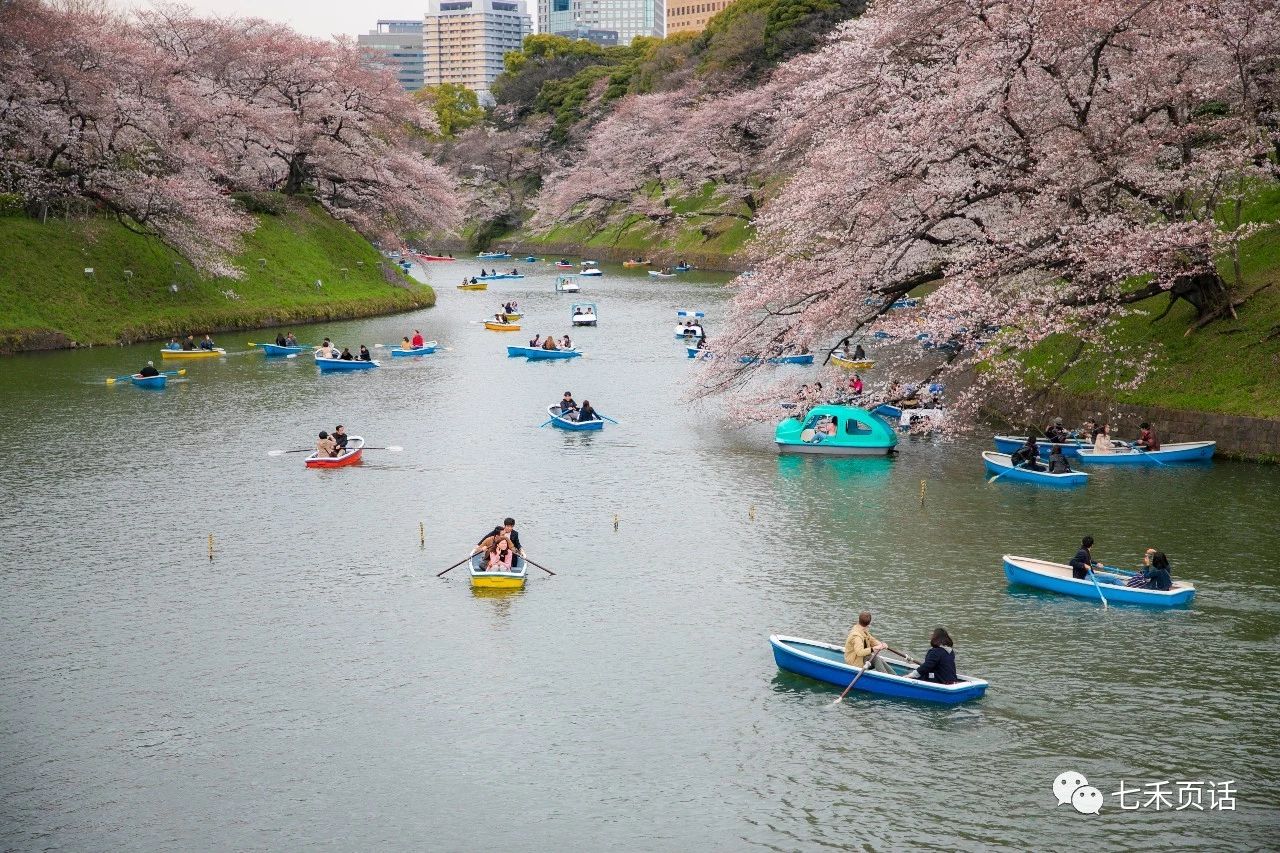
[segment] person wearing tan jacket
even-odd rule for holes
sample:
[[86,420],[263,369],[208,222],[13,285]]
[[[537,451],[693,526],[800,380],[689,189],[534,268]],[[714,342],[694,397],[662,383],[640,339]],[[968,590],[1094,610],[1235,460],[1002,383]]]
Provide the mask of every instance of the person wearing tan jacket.
[[[866,664],[868,657],[887,648],[886,644],[876,639],[868,630],[872,617],[870,612],[864,611],[859,614],[858,622],[848,634],[844,650],[845,662],[854,667],[862,668]],[[883,672],[893,672],[885,662],[876,656],[870,667]]]

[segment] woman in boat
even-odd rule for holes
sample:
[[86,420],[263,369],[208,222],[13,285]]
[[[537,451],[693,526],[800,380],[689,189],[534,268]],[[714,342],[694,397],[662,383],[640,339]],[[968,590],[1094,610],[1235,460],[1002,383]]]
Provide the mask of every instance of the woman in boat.
[[855,396],[861,396],[864,390],[864,384],[859,375],[855,373],[850,383],[850,391]]
[[852,359],[858,361],[866,359],[866,354],[864,349],[861,344],[857,344]]
[[1091,549],[1094,543],[1093,537],[1086,535],[1082,540],[1080,548],[1070,562],[1073,579],[1085,579],[1091,569],[1100,568],[1100,564],[1093,560],[1091,553]]
[[371,353],[363,343],[359,348],[359,360],[364,361],[372,361]]
[[577,418],[578,422],[584,422],[598,420],[599,417],[589,401],[585,399],[578,413]]
[[283,333],[278,332],[276,337],[275,344],[282,347],[288,345],[285,337]]
[[[871,613],[865,611],[859,614],[858,623],[852,628],[847,637],[844,652],[845,662],[850,666],[861,668],[865,666],[869,657],[887,648],[886,644],[875,638],[868,630],[872,620]],[[883,672],[891,672],[890,667],[876,655],[870,667]]]
[[1049,465],[1049,473],[1054,474],[1064,474],[1073,473],[1069,465],[1063,452],[1062,445],[1054,443],[1051,449],[1048,461]]
[[1140,573],[1129,580],[1126,585],[1135,588],[1147,588],[1165,591],[1171,590],[1172,580],[1169,560],[1164,553],[1152,548],[1147,548],[1143,558],[1143,568]]
[[1093,449],[1094,453],[1103,454],[1109,454],[1114,452],[1107,426],[1104,424],[1098,428],[1093,441]]
[[549,351],[554,351],[559,349],[553,336],[547,336],[542,345],[542,349]]
[[541,345],[541,335],[535,334],[534,338],[529,341],[529,348],[539,348]]
[[958,680],[953,641],[944,627],[935,627],[930,638],[930,649],[922,663],[914,670],[907,674],[907,678],[916,678],[943,684],[955,684]]
[[343,360],[351,361],[355,360],[355,357],[347,347],[344,347],[341,352],[340,359]]
[[424,347],[424,339],[421,330],[415,329],[411,340],[412,348],[416,349]]
[[402,339],[401,349],[407,351],[413,348],[411,344],[410,338],[408,336],[404,336]]
[[512,544],[508,538],[499,536],[488,553],[488,571],[511,571],[515,556]]
[[285,346],[297,346],[298,342],[292,331],[286,335],[285,340]]
[[182,345],[176,336],[171,338],[171,341],[167,344],[166,349],[171,350],[182,350]]
[[561,349],[566,349],[564,350],[572,349],[572,344],[569,336],[565,333],[560,344]]
[[206,334],[198,347],[203,350],[210,351],[214,350],[216,348],[214,343],[210,336]]
[[316,448],[316,456],[322,458],[336,456],[336,444],[327,431],[321,431],[315,446]]

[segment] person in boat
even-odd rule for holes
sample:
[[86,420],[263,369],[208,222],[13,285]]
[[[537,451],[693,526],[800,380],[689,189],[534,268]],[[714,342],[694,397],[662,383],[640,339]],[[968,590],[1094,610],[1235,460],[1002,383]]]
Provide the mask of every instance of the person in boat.
[[577,418],[578,422],[585,422],[598,420],[599,416],[591,405],[589,401],[585,399],[578,413]]
[[333,432],[330,437],[335,445],[335,451],[334,456],[346,451],[349,438],[343,425],[340,424],[335,427]]
[[1039,449],[1034,436],[1028,436],[1024,445],[1011,455],[1011,463],[1016,467],[1034,471],[1041,471],[1045,469],[1039,463]]
[[698,339],[698,341],[696,345],[696,349],[701,350],[706,349],[708,341],[705,335]]
[[210,336],[206,334],[200,343],[199,348],[206,351],[211,351],[216,348],[214,343]]
[[327,431],[320,431],[316,445],[315,456],[323,458],[332,457],[336,455],[336,444]]
[[851,381],[850,382],[849,389],[853,396],[859,396],[863,394],[864,388],[864,384],[859,375],[855,373]]
[[182,350],[187,351],[193,351],[197,349],[197,345],[193,335],[188,335],[186,339],[182,344]]
[[365,361],[372,361],[371,353],[363,343],[359,348],[358,360]]
[[1085,579],[1091,569],[1101,568],[1101,564],[1092,559],[1091,549],[1095,543],[1093,537],[1086,535],[1082,540],[1080,548],[1070,562],[1073,579]]
[[298,346],[298,342],[292,331],[285,336],[285,345],[291,347]]
[[572,349],[572,344],[569,336],[565,334],[562,339],[560,343],[561,349],[567,350]]
[[855,348],[853,355],[853,360],[857,361],[866,359],[866,354],[864,349],[860,343]]
[[1093,439],[1093,452],[1100,454],[1110,454],[1114,452],[1114,448],[1111,441],[1107,425],[1103,424],[1098,427]]
[[1137,443],[1139,447],[1148,452],[1160,450],[1161,444],[1153,426],[1148,422],[1145,421],[1140,424],[1140,434]]
[[1147,548],[1143,558],[1143,569],[1127,582],[1127,586],[1137,588],[1149,588],[1168,592],[1172,587],[1172,581],[1169,560],[1164,553],[1152,548]]
[[1068,441],[1070,437],[1067,431],[1063,425],[1063,419],[1060,417],[1055,417],[1052,423],[1045,428],[1044,433],[1047,440],[1052,443],[1059,444]]
[[495,541],[488,553],[487,566],[487,571],[511,572],[516,554],[509,539],[504,536],[499,536]]
[[877,653],[886,649],[887,645],[870,634],[869,629],[872,619],[872,613],[865,611],[859,614],[858,621],[848,634],[844,649],[844,659],[847,664],[860,669],[867,665],[868,658],[872,659],[871,668],[884,672],[892,672],[887,664],[879,658]]
[[939,626],[934,629],[930,637],[930,650],[916,669],[908,673],[906,677],[919,679],[944,684],[954,684],[959,680],[956,667],[953,641],[945,628]]
[[473,275],[470,279],[469,284],[474,285],[478,283],[478,282],[477,278]]
[[422,334],[420,330],[415,329],[410,343],[413,349],[423,348],[425,342]]
[[570,391],[565,391],[563,397],[559,400],[557,404],[560,408],[562,413],[566,415],[579,409],[578,405],[573,398]]
[[278,332],[276,336],[275,345],[283,347],[287,345],[286,339],[283,333]]
[[554,351],[559,349],[553,336],[547,336],[542,344],[541,348],[548,351]]
[[835,420],[831,417],[825,417],[815,427],[815,432],[821,435],[835,435],[837,431]]
[[406,351],[412,349],[410,338],[408,336],[404,336],[402,339],[401,349]]
[[583,307],[579,306],[575,306],[574,311],[574,317],[578,316],[584,313]]
[[[488,275],[487,271],[483,268],[482,268],[479,273],[479,277],[484,277]],[[472,283],[475,283],[475,279],[473,277]]]
[[327,358],[332,359],[337,357],[338,355],[329,338],[325,337],[321,346],[316,352],[316,356],[322,358]]
[[146,365],[139,372],[139,376],[146,378],[147,377],[154,377],[160,375],[159,371],[156,368],[153,361],[148,361]]
[[171,341],[167,344],[166,348],[170,350],[182,350],[182,345],[176,336],[171,338]]
[[483,537],[474,549],[473,554],[482,551],[487,541],[497,537],[509,539],[518,556],[523,556],[523,550],[518,532],[515,529],[515,520],[508,516],[499,527],[497,526]]
[[1048,469],[1050,474],[1067,474],[1072,472],[1064,453],[1061,445],[1055,443],[1052,446],[1048,460]]
[[536,334],[529,342],[529,348],[539,348],[541,345],[541,339],[540,335]]
[[344,347],[341,352],[341,355],[338,357],[342,360],[351,361],[355,360],[355,358],[348,347]]
[[513,275],[519,275],[518,268],[513,268],[510,274]]

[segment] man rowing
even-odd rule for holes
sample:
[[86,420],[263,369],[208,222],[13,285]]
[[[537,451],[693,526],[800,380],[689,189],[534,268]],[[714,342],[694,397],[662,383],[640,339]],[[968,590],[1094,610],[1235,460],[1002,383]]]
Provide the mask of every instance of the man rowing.
[[334,443],[336,451],[334,456],[346,451],[349,438],[344,426],[340,424],[334,428],[331,439]]
[[146,365],[139,373],[139,376],[145,378],[159,376],[160,374],[154,365],[154,361],[148,361]]
[[523,558],[523,550],[518,533],[515,529],[515,519],[507,517],[500,526],[494,528],[479,541],[473,550],[473,554],[484,550],[497,538],[506,538],[511,542],[517,554]]

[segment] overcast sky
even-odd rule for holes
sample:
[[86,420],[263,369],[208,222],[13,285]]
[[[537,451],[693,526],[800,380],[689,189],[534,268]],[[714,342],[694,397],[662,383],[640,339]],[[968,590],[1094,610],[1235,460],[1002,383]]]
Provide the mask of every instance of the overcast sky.
[[[366,0],[362,3],[348,0],[185,0],[185,4],[201,14],[254,16],[284,23],[305,34],[322,37],[338,34],[356,35],[373,29],[378,19],[419,19],[426,10],[426,0]],[[144,7],[151,4],[134,0],[111,0],[117,5],[127,8]]]

